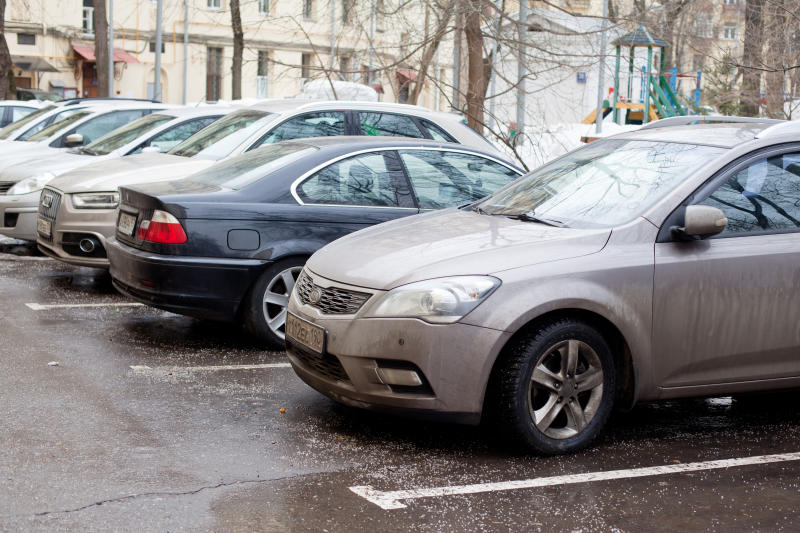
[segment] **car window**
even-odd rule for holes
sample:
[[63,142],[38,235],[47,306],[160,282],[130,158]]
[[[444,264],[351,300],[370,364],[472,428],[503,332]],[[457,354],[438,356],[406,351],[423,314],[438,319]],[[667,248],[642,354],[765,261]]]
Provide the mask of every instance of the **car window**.
[[288,140],[314,137],[335,136],[345,135],[345,117],[344,112],[316,112],[301,115],[288,120],[279,125],[266,136],[261,144],[270,144]]
[[424,138],[424,136],[414,122],[410,117],[396,114],[367,112],[359,112],[359,119],[363,134],[369,136],[396,136],[420,138]]
[[60,118],[41,130],[34,134],[23,138],[18,139],[32,142],[37,142],[46,139],[61,130],[91,114],[91,111],[85,109],[76,113]]
[[[27,115],[18,121],[10,124],[0,130],[0,139],[6,139],[12,135],[13,133],[34,122],[43,115],[53,110],[54,106],[50,105],[46,105]],[[41,127],[45,127],[43,123]],[[44,120],[39,122],[45,122]]]
[[[81,107],[76,109],[68,109],[55,114],[47,119],[39,121],[19,136],[17,140],[25,140],[42,130],[49,125],[53,124],[56,122],[71,116],[81,111]],[[28,116],[24,119],[27,120]]]
[[390,170],[384,153],[379,152],[359,155],[342,160],[332,164],[308,178],[297,187],[296,192],[304,204],[319,204],[398,207],[410,205],[408,201],[408,186],[402,171],[398,168]]
[[170,128],[156,135],[147,142],[142,144],[129,153],[132,154],[140,153],[144,147],[150,146],[159,148],[159,152],[167,152],[192,135],[210,124],[219,117],[200,117]]
[[14,122],[26,116],[36,110],[35,108],[27,107],[12,106],[11,122]]
[[425,120],[421,120],[423,126],[432,139],[439,141],[448,142],[458,142],[453,137],[437,126],[430,122]]
[[105,155],[130,143],[155,128],[169,121],[174,120],[173,116],[157,114],[152,114],[133,121],[126,125],[115,129],[110,133],[101,137],[95,141],[86,145],[84,150],[89,153],[95,155]]
[[142,116],[145,112],[142,110],[123,110],[121,111],[113,111],[88,120],[76,127],[72,133],[83,135],[84,144],[88,144],[106,134]]
[[477,200],[486,196],[495,190],[509,183],[519,176],[516,172],[493,161],[475,155],[437,150],[400,150],[399,153],[404,164],[421,209],[438,209]]
[[800,229],[800,153],[790,153],[761,159],[732,175],[713,192],[702,204],[722,209],[728,219],[728,224],[720,235],[732,235]]
[[234,112],[214,122],[190,137],[170,151],[171,154],[186,157],[192,157],[197,155],[211,159],[220,159],[228,155],[258,129],[274,118],[274,114],[252,110]]

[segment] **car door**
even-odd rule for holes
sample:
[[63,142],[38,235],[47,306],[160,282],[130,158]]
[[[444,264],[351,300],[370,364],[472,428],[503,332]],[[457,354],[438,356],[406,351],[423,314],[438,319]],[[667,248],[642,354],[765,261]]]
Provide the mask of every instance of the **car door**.
[[751,155],[731,166],[694,195],[688,203],[712,206],[721,209],[728,218],[728,225],[720,235],[700,241],[678,242],[669,238],[669,219],[655,246],[654,319],[653,342],[655,377],[664,387],[687,387],[709,384],[743,382],[800,376],[800,207],[800,145],[789,149],[772,149]]
[[318,228],[322,227],[331,241],[344,235],[371,225],[418,213],[410,188],[396,154],[391,151],[374,151],[340,159],[311,175],[296,185],[293,191],[297,201],[307,207],[309,223]]
[[398,151],[406,171],[420,209],[425,210],[439,209],[468,203],[484,197],[520,176],[520,172],[491,159],[474,154],[453,150],[431,149],[402,149]]

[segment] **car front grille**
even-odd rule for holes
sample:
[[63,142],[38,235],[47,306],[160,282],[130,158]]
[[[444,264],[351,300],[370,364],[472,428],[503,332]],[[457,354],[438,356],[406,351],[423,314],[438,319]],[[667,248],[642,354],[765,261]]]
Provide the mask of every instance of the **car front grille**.
[[370,294],[332,287],[324,288],[317,285],[303,271],[298,280],[296,286],[300,300],[304,303],[318,309],[324,314],[355,314],[371,296]]
[[[39,215],[50,220],[55,220],[57,214],[60,206],[61,194],[51,189],[44,189],[41,194],[39,204]],[[49,205],[46,205],[45,200],[46,196],[50,196]]]
[[3,181],[5,182],[0,182],[0,194],[6,194],[9,189],[15,184],[15,182]]

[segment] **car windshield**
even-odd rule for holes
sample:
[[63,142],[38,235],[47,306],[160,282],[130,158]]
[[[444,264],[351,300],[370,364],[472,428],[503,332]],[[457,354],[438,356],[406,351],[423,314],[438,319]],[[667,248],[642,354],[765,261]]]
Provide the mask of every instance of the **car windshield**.
[[85,110],[61,119],[55,122],[33,135],[24,140],[32,142],[41,141],[48,138],[57,132],[66,127],[91,114],[90,110]]
[[216,160],[223,158],[228,155],[258,128],[272,118],[274,114],[261,111],[249,110],[235,112],[214,122],[201,130],[171,150],[170,154],[187,157],[191,157],[199,154],[203,157]]
[[527,175],[476,204],[473,208],[488,215],[502,215],[572,227],[609,227],[630,221],[644,212],[699,167],[723,153],[723,148],[691,144],[614,139],[596,142],[575,151]]
[[0,139],[6,139],[15,132],[27,125],[39,119],[43,115],[49,112],[56,107],[52,105],[45,105],[22,118],[8,125],[0,130]]
[[157,127],[176,118],[172,116],[157,114],[152,114],[136,120],[122,127],[117,129],[82,148],[77,151],[91,155],[104,155],[124,146]]
[[303,144],[287,143],[268,145],[245,153],[216,164],[187,178],[192,181],[200,182],[236,190],[241,189],[261,179],[277,169],[282,168],[318,150],[318,148]]

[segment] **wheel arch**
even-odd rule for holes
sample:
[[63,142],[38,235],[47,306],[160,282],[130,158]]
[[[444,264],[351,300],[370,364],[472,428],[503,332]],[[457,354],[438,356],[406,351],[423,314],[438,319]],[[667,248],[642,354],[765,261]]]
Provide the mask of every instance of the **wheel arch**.
[[278,263],[290,260],[301,259],[305,262],[309,259],[313,252],[309,253],[299,252],[295,252],[279,257],[273,259],[262,266],[258,275],[253,277],[253,279],[239,302],[236,313],[237,321],[241,323],[244,319],[244,314],[254,288],[266,271]]

